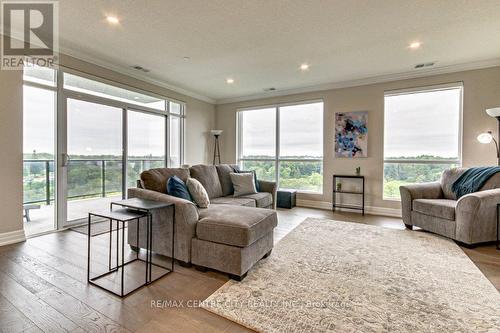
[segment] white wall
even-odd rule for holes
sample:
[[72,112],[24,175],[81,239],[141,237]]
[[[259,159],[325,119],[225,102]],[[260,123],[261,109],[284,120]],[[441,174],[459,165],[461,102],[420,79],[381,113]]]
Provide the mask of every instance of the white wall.
[[0,70],[0,244],[6,244],[24,237],[22,230],[22,200],[23,196],[22,187],[22,127],[23,123],[22,112],[22,72],[18,71],[14,71]]
[[[331,202],[332,192],[332,174],[352,174],[357,166],[361,166],[362,172],[367,178],[367,206],[377,207],[389,209],[399,209],[399,202],[382,200],[383,182],[383,140],[384,106],[384,91],[440,84],[463,81],[464,86],[463,139],[463,165],[467,167],[483,165],[496,165],[496,156],[493,145],[480,145],[476,139],[477,135],[487,130],[497,131],[497,121],[485,114],[485,107],[500,106],[500,66],[492,68],[441,75],[340,89],[321,91],[277,97],[220,105],[216,106],[216,126],[224,131],[222,138],[222,157],[225,162],[235,163],[236,157],[236,113],[238,108],[319,99],[323,99],[324,103],[324,186],[322,195],[304,194],[299,194],[298,199]],[[368,149],[369,157],[362,159],[337,159],[333,157],[334,147],[334,116],[336,112],[359,111],[369,110],[369,145]]]

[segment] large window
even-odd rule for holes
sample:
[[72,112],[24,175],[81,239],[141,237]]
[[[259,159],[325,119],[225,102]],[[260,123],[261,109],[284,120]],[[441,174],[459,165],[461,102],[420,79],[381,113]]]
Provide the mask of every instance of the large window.
[[165,166],[166,141],[166,122],[164,116],[136,111],[129,110],[127,120],[128,128],[127,132],[128,136],[128,153],[127,176],[128,187],[136,187],[136,181],[140,178],[140,173],[151,168],[159,168]]
[[184,106],[180,103],[169,101],[169,110],[170,114],[169,119],[169,156],[168,167],[181,167],[183,159],[183,149],[184,125],[183,127],[184,119],[183,117],[184,113]]
[[290,105],[278,105],[269,107],[243,110],[238,112],[238,162],[243,169],[255,170],[259,179],[277,181],[280,188],[287,188],[322,193],[323,178],[322,174],[323,158],[323,102],[316,101]]
[[400,199],[399,186],[407,184],[435,181],[439,180],[444,169],[461,165],[461,129],[462,93],[463,89],[461,84],[438,86],[404,91],[386,92],[385,97],[384,176],[384,199]]

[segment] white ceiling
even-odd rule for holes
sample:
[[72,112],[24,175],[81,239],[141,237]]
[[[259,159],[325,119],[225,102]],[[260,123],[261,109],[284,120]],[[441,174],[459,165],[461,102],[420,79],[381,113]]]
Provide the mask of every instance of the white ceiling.
[[[500,59],[500,0],[309,0],[141,0],[65,0],[60,2],[60,50],[71,55],[102,64],[109,64],[126,72],[135,64],[151,69],[150,73],[133,72],[222,102],[239,97],[262,94],[265,88],[274,87],[280,91],[415,71],[414,65],[425,62],[436,62],[435,69],[466,63]],[[111,26],[104,19],[106,13],[120,17],[120,26]],[[410,50],[407,45],[416,39],[424,43],[419,50]],[[312,67],[306,72],[300,72],[299,65],[306,62]],[[225,81],[230,76],[236,82],[229,86]]]

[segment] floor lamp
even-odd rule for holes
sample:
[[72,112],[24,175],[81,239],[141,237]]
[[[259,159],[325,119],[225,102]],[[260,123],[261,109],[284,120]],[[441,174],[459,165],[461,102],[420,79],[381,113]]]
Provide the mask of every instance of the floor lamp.
[[214,166],[216,163],[216,160],[218,160],[218,164],[222,163],[221,162],[220,152],[219,141],[219,136],[222,134],[223,130],[211,130],[211,134],[214,136],[215,140],[214,152],[213,161]]
[[[497,156],[497,163],[500,167],[500,149],[498,140],[495,140],[495,139],[492,134],[492,131],[488,131],[488,132],[480,134],[477,138],[477,139],[480,143],[487,144],[491,143],[493,141],[495,144]],[[486,109],[486,113],[490,116],[497,119],[498,123],[498,134],[500,137],[500,107],[498,107],[494,108]]]

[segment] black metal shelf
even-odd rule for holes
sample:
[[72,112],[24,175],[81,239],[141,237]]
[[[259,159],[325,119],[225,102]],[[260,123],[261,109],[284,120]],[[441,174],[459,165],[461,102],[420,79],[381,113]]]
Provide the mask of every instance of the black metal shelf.
[[[332,205],[332,210],[334,211],[338,208],[350,209],[354,210],[358,210],[362,211],[363,217],[365,213],[365,177],[361,175],[337,175],[333,174]],[[340,190],[340,191],[336,190],[337,179],[358,179],[362,181],[362,192],[354,191],[344,191]],[[362,205],[338,204],[336,203],[336,194],[341,194],[362,195]]]
[[354,209],[358,210],[362,210],[364,209],[363,206],[357,205],[341,204],[334,204],[333,206],[336,208]]
[[364,194],[363,192],[359,192],[345,191],[337,191],[335,190],[332,192],[336,193],[351,194],[363,195]]

